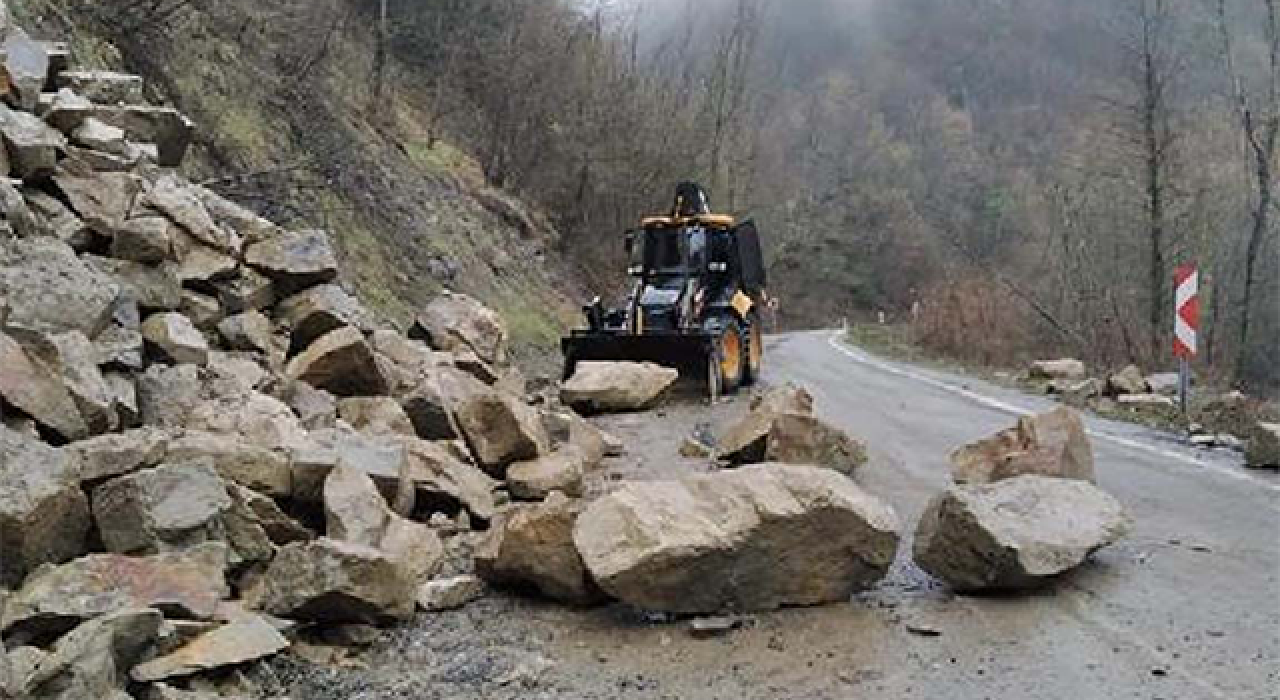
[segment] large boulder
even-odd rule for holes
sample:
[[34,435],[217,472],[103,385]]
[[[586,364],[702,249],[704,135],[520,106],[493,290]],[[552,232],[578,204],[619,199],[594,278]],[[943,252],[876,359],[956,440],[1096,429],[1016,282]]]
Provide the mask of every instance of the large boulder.
[[255,607],[273,615],[299,620],[329,623],[374,623],[390,620],[406,620],[412,616],[415,606],[416,582],[386,554],[375,548],[324,538],[312,541],[293,543],[282,548],[263,575],[258,586],[249,591],[246,601]]
[[180,619],[211,619],[228,591],[224,576],[228,553],[226,546],[220,543],[207,543],[183,551],[144,557],[133,557],[116,554],[92,554],[58,566],[45,567],[32,574],[9,600],[0,619],[0,629],[8,640],[20,642],[46,640],[51,636],[55,637],[85,620],[118,611],[151,607]]
[[430,440],[451,440],[461,438],[462,434],[457,419],[458,412],[466,405],[479,397],[489,395],[492,390],[474,377],[453,367],[434,366],[419,368],[413,388],[398,394],[401,404],[412,422],[419,437]]
[[349,543],[373,547],[383,552],[416,584],[424,583],[437,571],[444,555],[443,545],[434,531],[423,525],[406,520],[393,511],[368,474],[359,469],[346,464],[340,464],[327,477],[324,488],[324,501],[328,536]]
[[138,176],[125,173],[72,173],[64,171],[55,176],[54,181],[73,210],[87,226],[101,236],[111,238],[130,217],[145,184]]
[[24,412],[42,426],[71,442],[89,436],[89,429],[74,398],[68,389],[63,377],[47,364],[33,357],[19,342],[9,335],[0,331],[0,397],[10,405]]
[[474,518],[487,521],[494,517],[497,507],[494,492],[499,484],[473,464],[464,461],[445,444],[409,438],[400,439],[409,462],[409,476],[415,491],[416,511],[421,512],[432,510],[439,512],[464,510]]
[[551,454],[529,461],[512,464],[506,473],[506,482],[511,496],[517,500],[536,501],[543,500],[553,492],[558,491],[573,497],[582,497],[584,488],[583,480],[590,463],[587,453],[573,445],[565,445]]
[[39,661],[26,681],[26,697],[71,699],[78,698],[111,698],[122,692],[128,681],[129,669],[145,658],[159,638],[164,619],[160,611],[148,609],[115,612],[85,622],[57,641],[51,652]]
[[1029,374],[1032,379],[1055,380],[1053,379],[1082,380],[1087,376],[1086,366],[1082,361],[1074,359],[1061,359],[1057,360],[1045,360],[1032,363],[1029,369]]
[[0,103],[0,137],[7,152],[12,174],[24,180],[45,178],[52,175],[57,166],[58,153],[66,147],[66,139],[62,134],[32,114],[13,110]]
[[303,231],[286,233],[249,246],[246,250],[244,259],[246,263],[264,274],[273,281],[279,294],[286,296],[293,295],[310,287],[335,281],[338,271],[337,260],[327,234],[321,231]]
[[133,667],[130,676],[137,682],[152,682],[187,676],[246,663],[276,654],[289,646],[289,641],[269,622],[260,615],[245,614],[194,638],[176,650]]
[[283,498],[291,495],[293,488],[291,467],[289,457],[281,451],[255,444],[228,435],[189,430],[167,441],[163,451],[164,459],[172,463],[198,461],[210,464],[222,479],[271,496]]
[[446,351],[469,350],[486,363],[496,365],[506,365],[509,338],[507,330],[499,315],[476,300],[466,295],[446,291],[431,302],[419,315],[409,333],[411,338],[423,340],[437,350]]
[[226,536],[221,517],[233,506],[225,485],[209,462],[193,462],[184,464],[168,464],[144,470],[106,482],[93,492],[93,513],[104,545],[109,551],[128,554],[151,554],[185,548],[202,542],[222,540]]
[[591,604],[603,600],[603,596],[592,580],[574,543],[574,526],[584,507],[581,501],[571,500],[562,494],[555,493],[541,503],[512,506],[501,512],[492,524],[488,535],[475,552],[476,572],[485,580],[496,585],[513,586],[532,589],[549,598],[574,604]]
[[206,210],[196,188],[173,175],[165,175],[155,182],[145,195],[145,204],[151,208],[162,213],[184,230],[188,235],[218,251],[234,251],[237,247],[232,235],[218,227]]
[[457,408],[456,420],[473,454],[482,467],[495,478],[503,478],[507,467],[514,462],[536,458],[548,450],[549,438],[536,410],[514,397],[492,391],[487,391],[473,396]]
[[1028,474],[1094,481],[1094,459],[1091,445],[1080,416],[1066,406],[1047,413],[1020,418],[1014,427],[956,450],[951,456],[953,479],[958,483],[986,483]]
[[788,605],[811,605],[843,601],[885,577],[898,545],[898,521],[892,508],[859,488],[852,480],[829,469],[784,465],[756,465],[732,471],[696,476],[679,481],[628,483],[592,504],[577,520],[573,539],[590,573],[603,590],[619,599],[645,609],[681,613],[769,610]]
[[1280,468],[1280,424],[1272,423],[1258,422],[1251,433],[1245,459],[1246,466],[1253,468]]
[[718,440],[717,457],[734,465],[774,462],[828,467],[845,474],[853,474],[867,459],[865,446],[813,415],[813,398],[806,390],[792,386],[781,386],[755,398],[746,415],[730,426]]
[[371,330],[375,325],[368,311],[352,296],[336,284],[323,284],[307,289],[280,302],[275,312],[291,329],[291,351],[295,353],[302,351],[320,337],[335,330],[350,326],[363,330]]
[[112,278],[85,265],[66,244],[52,239],[31,239],[18,241],[0,241],[0,297],[6,298],[10,311],[8,322],[12,325],[54,333],[78,329],[90,338],[96,336],[109,322],[120,288]]
[[637,411],[649,409],[678,378],[679,371],[650,363],[620,362],[579,362],[574,373],[561,389],[560,396],[562,402],[583,412],[592,413]]
[[303,352],[291,360],[286,367],[286,373],[289,378],[304,381],[317,388],[323,389],[339,396],[375,396],[387,394],[389,389],[388,379],[373,352],[359,330],[352,327],[343,327],[319,338]]
[[1114,396],[1134,394],[1145,394],[1149,388],[1146,378],[1138,366],[1130,364],[1120,371],[1113,374],[1107,379],[1106,387],[1108,394]]
[[1038,586],[1084,562],[1089,555],[1126,535],[1132,523],[1118,501],[1087,481],[1027,475],[988,484],[954,486],[931,501],[917,528],[914,543],[914,559],[921,568],[961,591],[1017,589]]
[[4,547],[0,561],[0,588],[17,586],[28,573],[45,563],[62,563],[85,552],[89,523],[87,500],[79,486],[77,461],[64,452],[0,426],[0,546]]
[[103,435],[73,443],[63,448],[63,452],[75,461],[79,482],[92,485],[108,479],[129,474],[142,469],[156,466],[164,460],[172,437],[168,431],[151,427],[145,427],[118,433]]
[[255,391],[244,391],[242,385],[237,385],[236,390],[210,400],[201,401],[195,404],[185,418],[187,429],[229,436],[234,436],[249,444],[270,449],[286,450],[298,446],[307,444],[307,434],[298,419],[286,404],[268,395]]
[[93,343],[78,330],[41,338],[39,354],[58,374],[81,414],[90,433],[95,435],[115,430],[119,427],[119,417],[115,409],[115,395],[98,366],[99,354]]
[[159,313],[151,316],[141,325],[141,332],[147,348],[163,361],[175,364],[190,364],[202,367],[208,363],[209,347],[207,341],[186,316],[178,313]]

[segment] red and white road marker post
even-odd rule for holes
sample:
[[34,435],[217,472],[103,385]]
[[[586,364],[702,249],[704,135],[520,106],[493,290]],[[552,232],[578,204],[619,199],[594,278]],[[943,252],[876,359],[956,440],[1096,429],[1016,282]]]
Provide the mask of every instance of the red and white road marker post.
[[1190,387],[1190,362],[1197,354],[1200,319],[1199,308],[1199,274],[1195,265],[1189,264],[1180,266],[1175,270],[1175,312],[1174,353],[1179,361],[1180,404],[1183,415],[1187,415]]

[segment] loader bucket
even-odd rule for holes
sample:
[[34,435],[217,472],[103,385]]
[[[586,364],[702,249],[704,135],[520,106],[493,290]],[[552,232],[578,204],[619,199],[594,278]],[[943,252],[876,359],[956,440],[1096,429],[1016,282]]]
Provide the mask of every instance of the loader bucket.
[[564,377],[567,381],[572,375],[579,361],[621,361],[650,362],[677,369],[684,375],[705,379],[709,360],[715,348],[715,339],[712,335],[700,332],[688,333],[648,333],[641,335],[617,332],[576,331],[571,335],[562,339],[562,352],[565,358]]

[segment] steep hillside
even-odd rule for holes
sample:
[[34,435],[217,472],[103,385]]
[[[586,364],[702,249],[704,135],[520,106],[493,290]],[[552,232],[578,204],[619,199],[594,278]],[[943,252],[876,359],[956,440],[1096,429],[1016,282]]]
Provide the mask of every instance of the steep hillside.
[[124,0],[19,0],[10,4],[15,17],[40,38],[69,41],[78,63],[87,67],[120,68],[143,75],[154,90],[151,100],[178,106],[197,123],[197,140],[184,171],[190,178],[293,228],[320,228],[331,231],[349,284],[376,310],[402,326],[431,297],[446,287],[477,296],[502,312],[511,324],[518,358],[545,370],[554,364],[547,353],[582,294],[573,285],[574,274],[550,249],[557,235],[543,217],[486,183],[472,160],[443,141],[429,143],[414,75],[390,65],[379,97],[373,77],[374,40],[356,19],[357,4],[338,0],[271,2],[128,2]]

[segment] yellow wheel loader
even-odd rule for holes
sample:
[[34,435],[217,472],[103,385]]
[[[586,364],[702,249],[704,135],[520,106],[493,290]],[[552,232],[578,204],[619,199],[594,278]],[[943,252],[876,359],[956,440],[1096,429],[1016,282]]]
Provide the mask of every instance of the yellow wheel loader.
[[566,380],[582,360],[648,361],[679,369],[683,374],[706,378],[712,399],[750,384],[760,376],[763,359],[763,307],[767,302],[765,269],[757,228],[751,220],[738,224],[732,216],[712,214],[705,191],[694,183],[679,184],[671,215],[645,219],[639,228],[625,235],[632,289],[624,307],[607,309],[598,298],[584,308],[588,327],[576,330],[562,340]]

